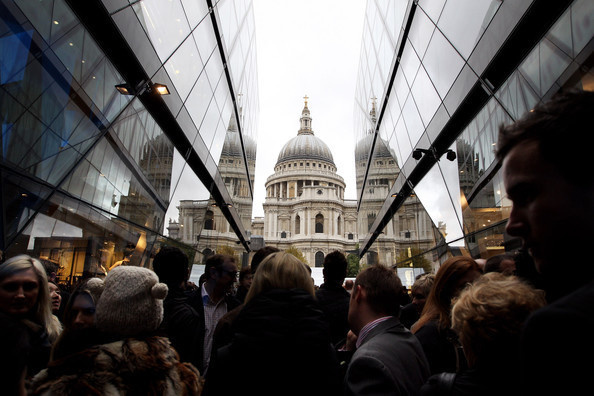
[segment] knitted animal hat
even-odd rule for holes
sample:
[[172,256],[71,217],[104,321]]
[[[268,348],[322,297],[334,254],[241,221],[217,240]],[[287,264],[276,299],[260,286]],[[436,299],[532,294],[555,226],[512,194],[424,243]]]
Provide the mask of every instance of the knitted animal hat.
[[123,336],[134,336],[142,333],[151,332],[158,328],[163,318],[163,300],[166,296],[168,289],[166,285],[159,282],[157,275],[151,270],[142,267],[128,266],[119,266],[110,271],[104,281],[97,278],[90,280],[88,285],[92,290],[103,289],[96,305],[96,324],[99,329],[106,332]]

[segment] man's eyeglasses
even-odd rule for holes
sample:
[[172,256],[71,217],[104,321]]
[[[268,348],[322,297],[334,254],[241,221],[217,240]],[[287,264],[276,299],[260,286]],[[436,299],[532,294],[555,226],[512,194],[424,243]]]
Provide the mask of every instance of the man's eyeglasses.
[[238,271],[232,270],[222,270],[222,272],[230,277],[235,278],[237,277]]

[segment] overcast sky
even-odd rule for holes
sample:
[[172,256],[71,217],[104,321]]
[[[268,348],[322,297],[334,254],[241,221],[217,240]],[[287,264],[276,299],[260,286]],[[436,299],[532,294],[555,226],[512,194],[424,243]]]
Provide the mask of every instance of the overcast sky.
[[[353,120],[354,100],[366,0],[253,0],[256,31],[256,44],[259,90],[259,127],[257,131],[257,154],[252,217],[263,217],[266,179],[273,174],[278,155],[284,144],[297,135],[305,94],[309,97],[308,101],[314,134],[328,145],[333,155],[338,174],[344,178],[346,184],[345,199],[356,199]],[[208,200],[210,194],[176,152],[172,171],[174,175],[182,174],[180,181],[172,188],[174,192],[164,226],[165,234],[170,219],[177,221],[179,216],[177,208],[180,199]]]
[[338,174],[344,178],[346,184],[345,199],[356,199],[353,120],[354,99],[366,2],[362,0],[254,0],[260,104],[256,170],[254,189],[253,217],[263,216],[262,204],[265,199],[265,180],[273,174],[278,154],[285,143],[297,135],[305,95],[309,96],[308,105],[311,115],[314,134],[328,145],[333,155]]

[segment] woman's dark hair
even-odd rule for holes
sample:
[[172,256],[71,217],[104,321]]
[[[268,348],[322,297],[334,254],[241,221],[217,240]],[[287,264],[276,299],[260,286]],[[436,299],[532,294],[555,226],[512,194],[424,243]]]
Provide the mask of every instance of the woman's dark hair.
[[476,261],[470,257],[462,256],[456,256],[448,259],[441,265],[435,276],[435,280],[432,288],[428,296],[420,318],[413,327],[412,332],[415,333],[427,323],[433,320],[437,320],[441,328],[449,329],[451,325],[451,317],[450,313],[453,299],[459,291],[459,283],[461,279],[471,271],[482,272]]

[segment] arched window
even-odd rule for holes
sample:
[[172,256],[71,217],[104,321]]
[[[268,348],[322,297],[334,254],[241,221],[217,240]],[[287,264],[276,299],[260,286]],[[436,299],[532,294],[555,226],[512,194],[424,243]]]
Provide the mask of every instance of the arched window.
[[339,215],[337,219],[337,233],[338,235],[342,235],[342,227],[341,223],[342,219],[340,215]]
[[214,219],[214,215],[212,211],[208,210],[207,210],[205,214],[205,218],[204,229],[207,230],[214,230],[215,228]]
[[368,251],[367,254],[367,264],[371,266],[372,265],[377,265],[379,262],[379,257],[377,252],[373,251]]
[[374,213],[368,213],[367,217],[368,221],[368,231],[371,231],[371,228],[376,218],[376,214]]
[[323,233],[324,231],[324,218],[322,214],[317,214],[315,220],[315,233]]
[[300,234],[300,216],[298,215],[296,215],[295,220],[295,228],[294,233],[296,234]]
[[315,255],[315,267],[323,267],[324,258],[324,254],[322,251],[318,251]]

